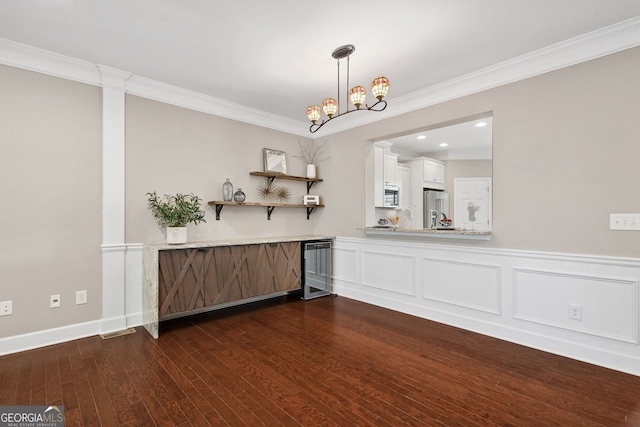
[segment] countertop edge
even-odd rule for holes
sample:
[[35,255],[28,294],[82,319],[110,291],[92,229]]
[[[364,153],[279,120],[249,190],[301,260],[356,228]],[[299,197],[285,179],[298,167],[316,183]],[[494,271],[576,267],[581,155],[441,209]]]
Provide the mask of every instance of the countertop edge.
[[259,237],[253,238],[229,239],[212,241],[190,242],[183,244],[170,244],[164,243],[148,244],[144,244],[144,248],[159,250],[184,249],[210,247],[223,246],[231,246],[255,244],[300,241],[325,240],[333,240],[337,236],[323,235],[302,235],[300,236]]
[[411,229],[399,227],[390,227],[386,228],[376,227],[364,227],[359,229],[366,231],[366,234],[379,235],[396,235],[435,238],[469,239],[478,240],[490,240],[492,236],[492,231],[451,230],[421,229]]

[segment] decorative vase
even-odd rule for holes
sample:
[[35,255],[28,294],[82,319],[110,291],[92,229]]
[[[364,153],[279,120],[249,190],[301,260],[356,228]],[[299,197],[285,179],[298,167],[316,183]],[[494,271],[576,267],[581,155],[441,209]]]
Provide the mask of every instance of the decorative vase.
[[233,186],[229,178],[226,178],[226,180],[223,184],[222,188],[223,196],[223,201],[232,201],[233,199],[234,192],[233,191]]
[[306,177],[309,178],[315,178],[316,176],[316,165],[310,164],[306,166]]
[[187,227],[166,227],[166,236],[168,244],[182,244],[187,242]]
[[242,188],[238,188],[238,190],[234,193],[233,198],[234,201],[240,203],[245,201],[246,197],[245,193],[240,189]]

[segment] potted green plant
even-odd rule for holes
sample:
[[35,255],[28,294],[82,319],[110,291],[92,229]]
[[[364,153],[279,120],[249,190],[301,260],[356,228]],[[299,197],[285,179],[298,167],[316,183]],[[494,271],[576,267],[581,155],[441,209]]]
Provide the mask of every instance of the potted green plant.
[[166,195],[159,197],[155,191],[148,194],[147,205],[153,216],[161,227],[166,227],[167,235],[167,243],[174,244],[186,243],[187,239],[187,234],[186,227],[188,223],[192,223],[197,224],[201,222],[207,222],[204,218],[205,214],[200,205],[201,199],[192,193],[188,194],[179,193],[174,195]]

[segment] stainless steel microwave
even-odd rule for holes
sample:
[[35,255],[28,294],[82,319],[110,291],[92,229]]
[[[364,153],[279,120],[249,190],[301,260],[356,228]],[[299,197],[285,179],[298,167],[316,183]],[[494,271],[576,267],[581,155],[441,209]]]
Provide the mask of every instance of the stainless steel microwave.
[[399,187],[395,185],[384,185],[384,199],[383,206],[391,208],[399,208]]

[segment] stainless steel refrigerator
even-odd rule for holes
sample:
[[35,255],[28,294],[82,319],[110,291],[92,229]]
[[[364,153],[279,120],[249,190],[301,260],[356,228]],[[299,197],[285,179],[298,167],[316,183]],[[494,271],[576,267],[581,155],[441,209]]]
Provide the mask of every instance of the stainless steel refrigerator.
[[[434,190],[424,189],[423,200],[423,212],[424,216],[423,225],[424,228],[434,228],[449,229],[454,227],[450,221],[449,226],[445,225],[447,220],[450,219],[449,212],[449,193],[447,192]],[[445,219],[445,224],[440,222]]]

